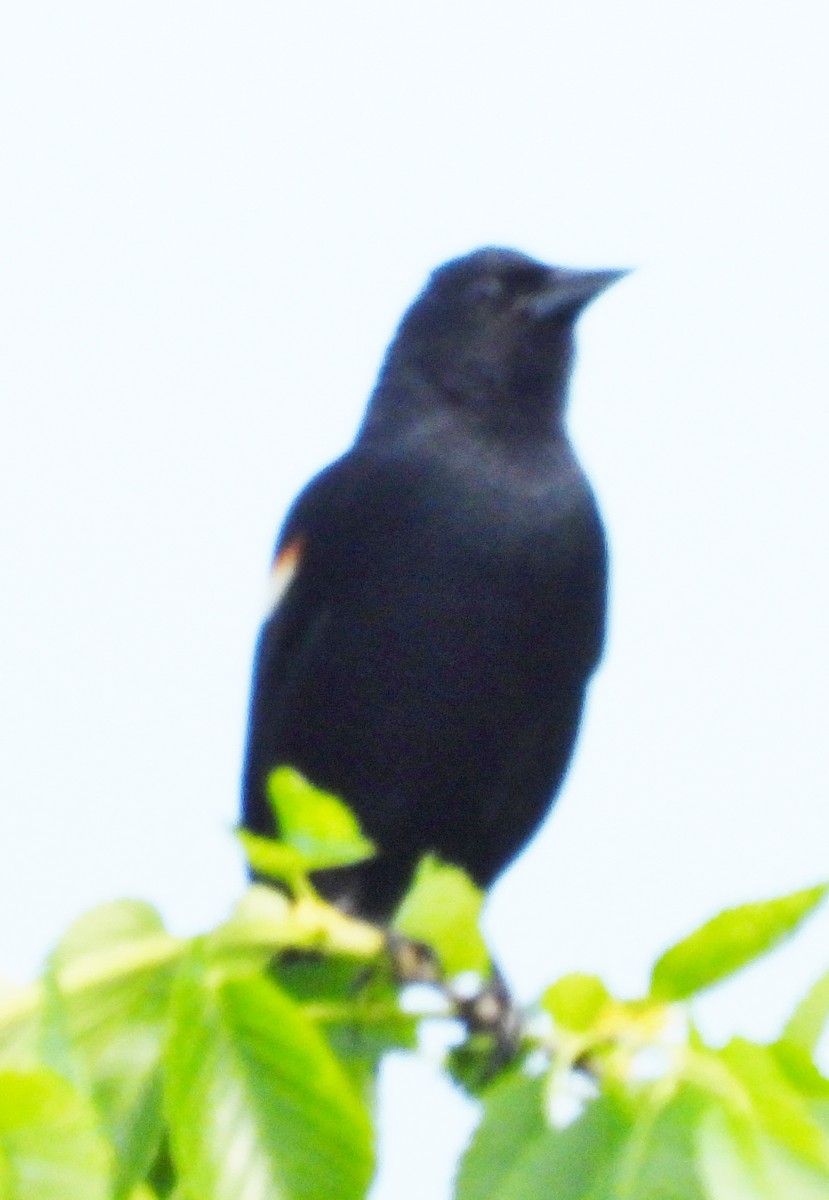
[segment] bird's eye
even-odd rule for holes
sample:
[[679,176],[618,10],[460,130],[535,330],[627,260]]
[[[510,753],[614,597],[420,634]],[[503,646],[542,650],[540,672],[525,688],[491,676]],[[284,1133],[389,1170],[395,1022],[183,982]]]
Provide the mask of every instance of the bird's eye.
[[494,303],[504,298],[506,291],[503,281],[495,276],[486,276],[473,281],[468,290],[469,299],[475,302],[484,301]]
[[547,270],[541,269],[533,264],[526,266],[522,265],[513,269],[510,273],[509,282],[512,289],[518,293],[531,293],[543,284],[548,274]]

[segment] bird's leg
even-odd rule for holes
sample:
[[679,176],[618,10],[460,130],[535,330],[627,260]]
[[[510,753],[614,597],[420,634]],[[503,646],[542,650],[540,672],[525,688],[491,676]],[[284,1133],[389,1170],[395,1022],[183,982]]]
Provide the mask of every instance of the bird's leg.
[[519,1049],[523,1013],[512,998],[501,970],[493,962],[491,977],[471,995],[453,994],[451,988],[447,988],[459,1016],[466,1026],[469,1035],[482,1034],[491,1037],[493,1042],[492,1057],[489,1066],[492,1074],[515,1058]]

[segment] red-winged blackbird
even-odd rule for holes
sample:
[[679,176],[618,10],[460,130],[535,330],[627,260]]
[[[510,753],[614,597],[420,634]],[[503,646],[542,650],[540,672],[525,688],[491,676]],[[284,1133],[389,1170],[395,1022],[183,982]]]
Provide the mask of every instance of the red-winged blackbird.
[[461,866],[485,888],[526,843],[552,804],[572,755],[588,682],[602,651],[605,621],[607,549],[595,501],[565,433],[564,413],[576,318],[587,303],[626,272],[553,269],[512,250],[488,248],[450,262],[437,269],[405,315],[389,349],[352,450],[317,476],[294,502],[278,541],[273,572],[279,596],[261,632],[256,658],[244,781],[243,822],[255,832],[274,832],[264,781],[275,765],[288,764],[348,802],[380,850],[376,860],[316,877],[321,892],[350,911],[384,921],[403,895],[419,856],[430,850]]

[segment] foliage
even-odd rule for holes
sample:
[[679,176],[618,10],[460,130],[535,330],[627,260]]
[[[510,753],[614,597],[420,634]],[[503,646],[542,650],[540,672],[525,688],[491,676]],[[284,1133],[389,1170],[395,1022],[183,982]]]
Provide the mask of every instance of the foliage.
[[[129,900],[106,905],[76,920],[55,950],[37,984],[0,991],[0,1200],[360,1200],[373,1175],[373,1083],[378,1062],[389,1049],[416,1050],[419,1016],[400,1005],[400,946],[415,938],[432,946],[444,974],[438,992],[444,1014],[466,1014],[470,971],[484,981],[494,977],[477,924],[482,898],[458,869],[427,860],[399,911],[397,949],[391,956],[382,931],[334,911],[315,895],[308,871],[358,861],[373,852],[347,810],[288,771],[272,778],[272,799],[285,831],[279,843],[244,837],[258,873],[274,875],[280,888],[253,885],[224,925],[192,940],[171,937],[152,907]],[[736,1037],[724,1047],[706,1046],[692,1023],[691,1000],[786,939],[825,897],[826,886],[723,912],[660,957],[646,997],[616,999],[597,977],[573,974],[551,985],[522,1023],[506,1057],[499,1029],[468,1028],[466,1043],[447,1056],[447,1069],[480,1096],[481,1120],[456,1176],[456,1200],[789,1200],[829,1200],[829,1082],[815,1063],[816,1048],[829,1018],[829,972],[805,996],[777,1041],[767,1046]]]

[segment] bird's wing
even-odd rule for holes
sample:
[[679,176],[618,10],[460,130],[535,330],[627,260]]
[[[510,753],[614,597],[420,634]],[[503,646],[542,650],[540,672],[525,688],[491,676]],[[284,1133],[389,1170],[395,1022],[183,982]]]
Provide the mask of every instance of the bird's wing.
[[243,820],[246,827],[262,833],[273,833],[273,821],[265,790],[266,775],[283,761],[285,721],[290,717],[297,684],[307,675],[311,664],[320,654],[334,613],[338,608],[338,595],[343,580],[348,578],[351,546],[347,527],[356,528],[349,516],[360,499],[355,494],[352,466],[347,455],[317,476],[296,499],[279,536],[273,560],[269,604],[256,649],[243,781]]

